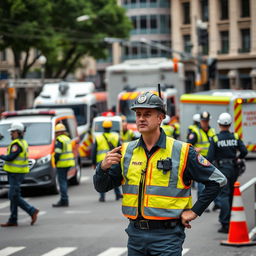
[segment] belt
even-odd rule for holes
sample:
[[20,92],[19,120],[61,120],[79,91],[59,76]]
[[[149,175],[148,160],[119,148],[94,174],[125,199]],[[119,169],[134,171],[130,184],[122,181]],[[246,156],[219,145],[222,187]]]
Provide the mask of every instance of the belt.
[[230,159],[224,159],[222,160],[218,160],[218,164],[221,164],[219,165],[224,164],[232,164],[232,165],[236,162],[234,160]]
[[130,219],[130,223],[132,223],[133,224],[135,228],[144,230],[155,229],[170,229],[175,227],[179,224],[181,223],[180,220],[180,219],[162,220],[149,220],[145,219],[139,220],[134,220]]

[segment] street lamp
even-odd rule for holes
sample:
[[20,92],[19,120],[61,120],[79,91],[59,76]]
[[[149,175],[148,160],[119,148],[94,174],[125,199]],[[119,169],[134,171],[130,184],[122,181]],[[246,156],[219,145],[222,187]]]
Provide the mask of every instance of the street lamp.
[[47,58],[43,55],[41,55],[38,60],[41,66],[41,83],[43,87],[45,76],[45,65],[47,61]]

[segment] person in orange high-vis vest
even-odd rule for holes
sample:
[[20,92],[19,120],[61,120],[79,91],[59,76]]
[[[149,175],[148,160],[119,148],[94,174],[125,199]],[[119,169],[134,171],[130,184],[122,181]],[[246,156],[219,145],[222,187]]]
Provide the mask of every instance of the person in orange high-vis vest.
[[[162,121],[165,117],[165,108],[161,98],[149,91],[140,95],[135,101],[131,108],[136,114],[136,124],[141,136],[138,140],[125,143],[121,147],[117,147],[107,153],[103,161],[98,163],[94,177],[94,187],[99,192],[104,192],[122,184],[123,193],[122,212],[130,221],[129,225],[126,231],[128,235],[128,256],[155,255],[166,255],[181,256],[183,243],[185,238],[184,228],[191,228],[191,221],[200,216],[217,195],[226,182],[224,175],[201,155],[189,144],[168,137],[160,127]],[[193,206],[190,186],[193,179],[205,184],[205,190]]]

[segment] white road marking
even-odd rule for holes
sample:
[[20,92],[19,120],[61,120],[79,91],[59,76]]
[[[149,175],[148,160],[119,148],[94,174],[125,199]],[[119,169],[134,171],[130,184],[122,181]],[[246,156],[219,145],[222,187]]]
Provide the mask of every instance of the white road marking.
[[2,209],[10,206],[10,201],[6,201],[2,203],[0,203],[0,209]]
[[91,178],[88,176],[82,176],[80,181],[82,182],[80,183],[84,183],[90,180]]
[[96,256],[120,256],[124,253],[127,252],[127,248],[125,247],[112,247],[99,254]]
[[60,247],[56,248],[52,250],[47,253],[42,255],[43,256],[63,256],[68,254],[77,249],[77,247]]
[[64,212],[66,213],[64,214],[87,214],[91,213],[91,211],[85,210],[84,211],[80,210],[68,210]]
[[0,256],[7,256],[17,252],[24,249],[25,248],[27,247],[7,247],[4,249],[0,250]]
[[186,254],[190,249],[188,248],[183,248],[182,255],[182,256]]

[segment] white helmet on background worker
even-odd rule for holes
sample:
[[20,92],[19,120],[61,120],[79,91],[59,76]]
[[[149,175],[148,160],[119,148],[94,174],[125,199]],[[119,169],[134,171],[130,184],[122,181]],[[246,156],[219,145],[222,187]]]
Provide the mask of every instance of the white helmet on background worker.
[[20,122],[13,122],[11,125],[10,129],[8,129],[8,132],[15,131],[17,131],[24,132],[25,128],[24,130],[24,125]]
[[169,124],[171,119],[169,115],[166,115],[162,122],[163,125],[168,125]]
[[193,115],[193,120],[194,122],[198,122],[199,124],[200,120],[200,115],[201,114],[197,113]]
[[220,115],[217,122],[218,122],[219,125],[230,125],[232,122],[232,118],[230,114],[228,113],[224,113],[220,114]]

